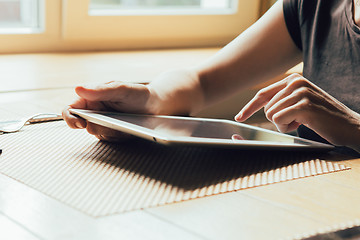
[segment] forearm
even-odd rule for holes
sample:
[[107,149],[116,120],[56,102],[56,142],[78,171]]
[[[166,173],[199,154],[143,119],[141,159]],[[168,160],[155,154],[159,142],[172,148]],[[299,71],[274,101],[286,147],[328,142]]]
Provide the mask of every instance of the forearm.
[[301,61],[301,53],[294,43],[289,34],[285,24],[282,6],[282,1],[278,1],[278,3],[258,21],[224,48],[212,58],[197,69],[201,88],[204,95],[204,106],[212,103],[229,96],[237,92],[273,78],[286,71],[293,66]]
[[213,103],[228,97],[237,92],[272,78],[284,72],[296,64],[301,61],[301,53],[293,42],[287,30],[282,10],[282,1],[278,1],[272,9],[257,22],[206,62],[192,69],[174,71],[166,73],[152,82],[149,86],[155,94],[155,100],[151,102],[154,107],[154,112],[162,114],[177,114],[186,115],[195,113]]

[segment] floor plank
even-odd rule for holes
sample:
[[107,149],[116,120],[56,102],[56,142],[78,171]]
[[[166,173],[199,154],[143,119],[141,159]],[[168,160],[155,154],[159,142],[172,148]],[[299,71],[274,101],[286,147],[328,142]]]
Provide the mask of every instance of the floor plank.
[[24,229],[26,229],[41,239],[53,239],[57,240],[70,239],[78,240],[117,239],[157,239],[173,239],[175,235],[177,239],[202,239],[201,235],[196,234],[173,225],[170,223],[141,210],[112,216],[103,218],[93,218],[75,210],[21,183],[0,174],[0,211],[8,218],[15,222]]
[[4,215],[0,213],[0,226],[1,238],[4,239],[28,240],[39,240],[39,238],[37,237],[32,233],[28,231],[21,226]]
[[360,192],[356,189],[340,186],[331,182],[326,180],[332,175],[343,176],[347,176],[351,175],[351,170],[347,170],[347,171],[329,174],[328,176],[324,175],[311,178],[297,180],[290,183],[275,184],[267,187],[250,189],[244,193],[248,195],[274,206],[280,207],[294,213],[294,214],[304,216],[324,223],[328,226],[332,226],[353,221],[360,217],[360,210],[357,206],[360,201]]
[[[323,222],[296,214],[286,209],[268,203],[239,192],[235,193],[230,193],[194,200],[146,210],[147,211],[176,225],[196,233],[205,235],[206,239],[282,239],[294,237],[299,234],[326,226]],[[267,187],[259,187],[263,189]]]
[[351,167],[351,171],[344,172],[340,174],[331,174],[327,175],[322,178],[325,181],[329,181],[333,186],[336,185],[340,185],[340,187],[343,187],[352,188],[357,191],[360,191],[360,184],[359,186],[360,180],[360,161],[358,160],[349,160],[345,161],[340,162],[347,166]]

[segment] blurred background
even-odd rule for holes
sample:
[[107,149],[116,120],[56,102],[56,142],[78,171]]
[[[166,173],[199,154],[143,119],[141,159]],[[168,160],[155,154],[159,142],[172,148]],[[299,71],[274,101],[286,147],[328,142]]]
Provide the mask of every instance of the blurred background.
[[255,21],[273,4],[276,0],[0,0],[0,53],[47,52],[140,49],[148,49],[194,47],[221,47],[230,41]]
[[[54,104],[58,112],[75,97],[73,89],[78,85],[103,83],[115,80],[125,82],[148,83],[166,70],[191,67],[204,61],[215,54],[219,49],[228,43],[257,20],[274,4],[275,0],[0,0],[0,69],[1,75],[0,102],[19,102],[20,113],[25,111],[22,106],[31,104],[52,109]],[[235,96],[202,111],[198,116],[232,119],[242,106],[247,103],[260,88],[278,79],[271,79],[263,85],[241,92]],[[261,111],[258,116],[259,121],[265,121]]]

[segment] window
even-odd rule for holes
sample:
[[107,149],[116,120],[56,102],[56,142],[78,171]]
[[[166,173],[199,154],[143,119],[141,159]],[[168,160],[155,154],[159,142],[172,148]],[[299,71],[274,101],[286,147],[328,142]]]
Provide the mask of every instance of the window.
[[[85,39],[109,44],[116,44],[123,49],[148,48],[189,47],[223,46],[252,24],[258,17],[260,0],[167,0],[79,0],[73,1],[67,0],[64,8],[65,14],[63,37],[69,41],[80,41]],[[83,4],[88,1],[89,5]]]
[[165,14],[169,15],[206,14],[221,14],[234,13],[236,10],[237,1],[229,0],[155,0],[90,0],[89,13],[91,15],[156,15]]
[[42,20],[41,13],[40,9],[41,5],[39,0],[0,0],[0,33],[34,33],[42,31]]
[[234,38],[258,19],[260,6],[262,2],[271,0],[0,0],[0,53],[31,52],[94,50],[115,50],[183,47],[206,47],[223,46]]

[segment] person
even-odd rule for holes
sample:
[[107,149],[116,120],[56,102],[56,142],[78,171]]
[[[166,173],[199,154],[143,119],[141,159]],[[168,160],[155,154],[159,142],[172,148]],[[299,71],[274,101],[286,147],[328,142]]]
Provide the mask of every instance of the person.
[[255,23],[207,61],[192,68],[170,71],[162,74],[146,85],[112,82],[92,87],[78,86],[75,90],[79,98],[64,109],[63,116],[70,128],[86,128],[88,132],[104,140],[115,140],[119,133],[87,122],[70,114],[69,108],[118,111],[134,113],[178,115],[194,115],[202,108],[231,95],[277,76],[302,61],[304,62],[303,75],[295,74],[260,90],[249,103],[245,105],[235,117],[236,121],[243,122],[263,107],[267,119],[275,124],[278,130],[285,133],[296,129],[301,137],[328,142],[351,154],[360,154],[360,97],[358,93],[360,89],[360,6],[359,0],[279,0]]

